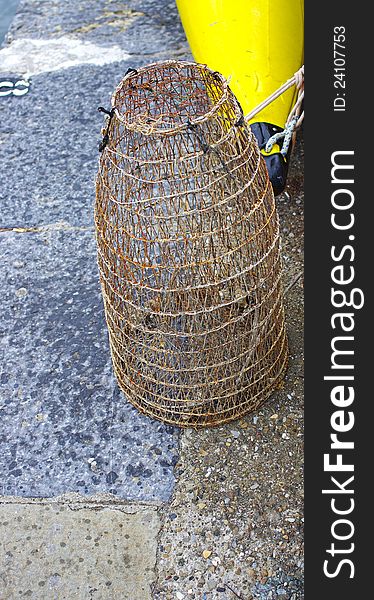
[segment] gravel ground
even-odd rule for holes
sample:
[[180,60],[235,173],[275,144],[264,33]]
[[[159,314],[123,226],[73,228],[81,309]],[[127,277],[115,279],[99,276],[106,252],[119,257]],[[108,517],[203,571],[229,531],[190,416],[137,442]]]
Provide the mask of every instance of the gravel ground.
[[302,170],[303,146],[300,140],[295,150],[287,190],[277,200],[283,238],[283,249],[286,315],[290,349],[290,363],[283,387],[256,414],[219,428],[202,431],[186,431],[182,435],[180,460],[176,466],[177,481],[172,500],[164,510],[164,523],[159,537],[157,571],[158,576],[154,591],[154,600],[185,599],[208,600],[252,600],[298,600],[303,598],[303,292],[302,284],[303,212]]

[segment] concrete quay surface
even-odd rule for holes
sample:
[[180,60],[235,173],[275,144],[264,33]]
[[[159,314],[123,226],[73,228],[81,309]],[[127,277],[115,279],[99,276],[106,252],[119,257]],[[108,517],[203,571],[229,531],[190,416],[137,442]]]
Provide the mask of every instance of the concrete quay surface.
[[28,78],[31,86],[24,96],[9,95],[0,97],[0,283],[1,289],[0,350],[0,599],[78,600],[301,600],[303,596],[303,288],[303,143],[300,135],[295,149],[286,192],[277,198],[283,241],[285,304],[291,356],[285,383],[258,412],[224,426],[204,431],[180,430],[147,418],[126,402],[113,377],[98,277],[93,222],[94,184],[103,119],[96,107],[109,107],[111,93],[129,68],[168,58],[192,59],[174,2],[163,0],[82,0],[22,0],[0,52],[0,80]]

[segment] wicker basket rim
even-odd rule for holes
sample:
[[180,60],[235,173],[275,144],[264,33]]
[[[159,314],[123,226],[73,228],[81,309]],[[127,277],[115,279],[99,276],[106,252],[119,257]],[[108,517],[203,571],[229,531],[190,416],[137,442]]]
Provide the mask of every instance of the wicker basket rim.
[[[236,118],[239,121],[243,115],[242,109],[238,101],[229,88],[229,83],[222,74],[209,68],[206,64],[188,61],[163,60],[151,63],[128,72],[116,88],[112,96],[111,103],[115,117],[121,122],[125,129],[139,132],[146,135],[168,135],[178,133],[192,126],[200,124],[212,118],[219,110],[224,103],[230,100],[233,105]],[[125,118],[116,105],[118,96],[123,90],[128,80],[133,79],[145,72],[165,69],[171,67],[181,70],[190,67],[210,73],[222,85],[222,94],[218,101],[214,103],[211,109],[199,117],[191,118],[185,122],[174,125],[169,127],[165,127],[165,122],[160,120],[147,127],[144,123],[138,120],[134,121],[130,121]]]

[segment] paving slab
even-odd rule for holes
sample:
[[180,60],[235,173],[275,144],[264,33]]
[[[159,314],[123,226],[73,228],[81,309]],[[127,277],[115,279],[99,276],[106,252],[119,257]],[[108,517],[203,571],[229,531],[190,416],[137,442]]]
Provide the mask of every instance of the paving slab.
[[[1,53],[4,59],[13,53],[15,73],[24,74],[28,48],[31,67],[30,89],[23,97],[8,96],[1,98],[0,153],[2,172],[0,229],[3,311],[1,318],[3,363],[0,411],[3,417],[1,462],[2,493],[41,497],[73,491],[89,494],[106,491],[128,499],[168,500],[174,482],[173,467],[177,460],[178,432],[139,414],[126,402],[113,379],[97,271],[93,226],[94,185],[103,117],[96,111],[99,105],[109,106],[112,92],[130,66],[139,66],[153,59],[155,52],[179,51],[179,40],[172,22],[177,9],[147,2],[136,10],[115,2],[34,2],[23,0]],[[135,59],[113,60],[113,44],[120,44],[124,57],[135,51]],[[41,55],[26,41],[32,39],[51,42]],[[89,55],[95,64],[87,64],[87,47],[91,43]],[[61,65],[55,62],[59,51]],[[162,11],[168,14],[162,22]],[[150,56],[145,56],[147,44]],[[105,57],[108,64],[99,63]]]
[[152,507],[128,513],[124,510],[103,508],[96,511],[84,508],[55,505],[14,504],[0,505],[0,537],[2,544],[0,555],[0,600],[26,599],[35,600],[150,600],[156,554],[156,540],[160,525],[158,513]]
[[2,366],[0,381],[0,417],[2,425],[0,435],[0,494],[26,496],[53,496],[70,490],[88,494],[107,492],[132,500],[167,500],[170,496],[174,481],[173,468],[178,459],[178,430],[142,415],[131,406],[119,390],[113,377],[96,262],[96,249],[93,229],[72,228],[61,223],[57,226],[36,232],[3,232],[0,236],[0,283],[2,299],[2,311],[0,317],[0,362]]

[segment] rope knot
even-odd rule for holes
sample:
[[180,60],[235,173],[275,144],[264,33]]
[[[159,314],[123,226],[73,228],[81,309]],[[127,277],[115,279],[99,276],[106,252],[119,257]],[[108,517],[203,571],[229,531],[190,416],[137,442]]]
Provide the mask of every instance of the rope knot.
[[271,136],[266,143],[265,150],[268,154],[271,151],[275,143],[279,141],[280,139],[284,138],[283,141],[282,147],[280,151],[283,156],[286,156],[289,148],[292,137],[298,121],[298,117],[295,117],[287,124],[284,130]]
[[290,88],[296,86],[298,93],[297,99],[287,118],[286,128],[296,116],[298,118],[294,129],[299,128],[304,118],[304,112],[301,112],[301,109],[304,97],[304,64],[293,76],[249,113],[245,116],[245,120],[248,122]]

